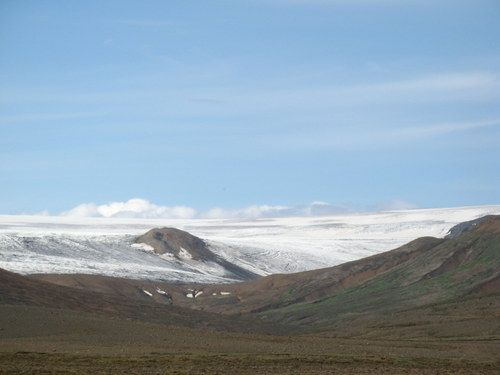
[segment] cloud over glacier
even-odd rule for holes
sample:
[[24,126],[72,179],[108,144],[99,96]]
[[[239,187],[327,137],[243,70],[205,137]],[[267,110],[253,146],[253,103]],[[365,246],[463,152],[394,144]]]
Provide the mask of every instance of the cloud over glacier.
[[351,211],[347,208],[342,206],[335,206],[325,202],[319,201],[315,201],[308,205],[295,206],[269,205],[254,205],[239,209],[233,209],[213,208],[201,214],[202,217],[207,218],[221,219],[222,218],[260,218],[298,216],[319,216],[336,214]]
[[290,216],[293,212],[293,208],[287,206],[283,206],[261,205],[253,205],[248,207],[239,209],[235,209],[213,208],[201,214],[202,217],[207,218],[217,219],[228,218],[250,218],[271,217],[275,217]]
[[[292,206],[280,205],[253,205],[242,208],[230,209],[217,207],[201,212],[189,206],[163,206],[155,204],[145,199],[136,198],[126,201],[111,202],[106,204],[84,203],[62,213],[61,216],[83,217],[126,218],[148,218],[153,219],[157,218],[178,219],[204,218],[209,219],[254,218],[265,218],[299,216],[321,216],[352,212],[352,208],[345,206],[338,206],[322,201],[315,201],[307,205]],[[371,208],[376,211],[395,210],[403,210],[417,207],[410,203],[399,200],[393,200]]]
[[172,206],[172,207],[156,205],[145,199],[134,198],[124,202],[113,202],[106,204],[98,205],[94,203],[84,203],[79,205],[68,211],[62,213],[63,216],[86,217],[104,217],[109,218],[113,217],[130,218],[172,218],[187,219],[195,217],[198,213],[195,209],[185,206]]

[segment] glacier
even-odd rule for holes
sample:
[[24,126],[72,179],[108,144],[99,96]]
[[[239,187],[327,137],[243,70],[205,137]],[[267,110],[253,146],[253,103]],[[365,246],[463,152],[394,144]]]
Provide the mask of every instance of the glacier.
[[456,224],[490,214],[500,214],[500,205],[435,209],[422,209],[309,217],[293,217],[249,219],[154,219],[96,218],[82,218],[59,216],[0,215],[0,268],[24,274],[49,273],[66,273],[97,274],[138,279],[146,279],[182,282],[223,283],[235,281],[225,269],[216,263],[198,261],[157,255],[144,246],[134,246],[133,241],[135,237],[155,227],[175,227],[189,232],[205,240],[212,251],[224,259],[259,275],[296,272],[331,266],[365,257],[395,248],[416,238],[424,236],[443,237]]

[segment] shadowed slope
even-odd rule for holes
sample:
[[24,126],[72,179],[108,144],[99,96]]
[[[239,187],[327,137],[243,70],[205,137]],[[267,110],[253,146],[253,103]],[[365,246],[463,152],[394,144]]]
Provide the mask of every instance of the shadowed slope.
[[[118,289],[120,284],[128,290],[127,295],[114,294],[110,291],[106,293],[98,292],[89,287],[83,289],[57,285],[6,271],[0,269],[0,305],[19,305],[26,306],[26,312],[32,307],[52,308],[69,311],[76,311],[106,316],[150,322],[182,327],[203,328],[241,332],[260,332],[279,333],[284,331],[279,326],[262,324],[251,317],[247,318],[229,317],[202,311],[197,311],[177,306],[161,304],[146,295],[138,285],[133,283],[128,284],[127,280],[110,278]],[[94,280],[92,276],[88,275],[88,280]],[[137,289],[136,294],[132,294],[133,289]]]

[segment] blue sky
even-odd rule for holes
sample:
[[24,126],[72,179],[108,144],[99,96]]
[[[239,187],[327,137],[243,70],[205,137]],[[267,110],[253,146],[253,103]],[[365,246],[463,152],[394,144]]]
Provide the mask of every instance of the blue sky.
[[101,205],[139,197],[161,206],[190,206],[202,213],[214,207],[236,209],[254,205],[305,207],[316,200],[357,210],[410,207],[441,207],[500,203],[500,5],[499,1],[361,0],[97,1],[0,1],[0,213],[11,214],[43,211],[57,214],[89,201]]

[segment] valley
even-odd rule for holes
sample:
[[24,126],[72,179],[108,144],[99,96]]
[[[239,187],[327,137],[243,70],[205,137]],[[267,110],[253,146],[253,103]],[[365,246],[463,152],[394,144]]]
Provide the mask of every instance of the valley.
[[[301,272],[249,277],[246,281],[209,283],[116,277],[106,275],[49,273],[23,275],[4,270],[0,271],[0,373],[16,373],[26,369],[32,372],[119,373],[127,369],[129,373],[218,373],[233,369],[242,373],[273,373],[312,374],[332,373],[373,374],[494,374],[499,370],[500,326],[500,216],[488,215],[447,229],[448,235],[441,237],[421,237],[389,251],[334,266]],[[145,237],[136,236],[131,242],[140,244],[153,256],[170,253],[169,258],[193,260],[197,257],[220,265],[217,253],[208,252],[204,241],[186,232],[178,230],[155,229]]]

